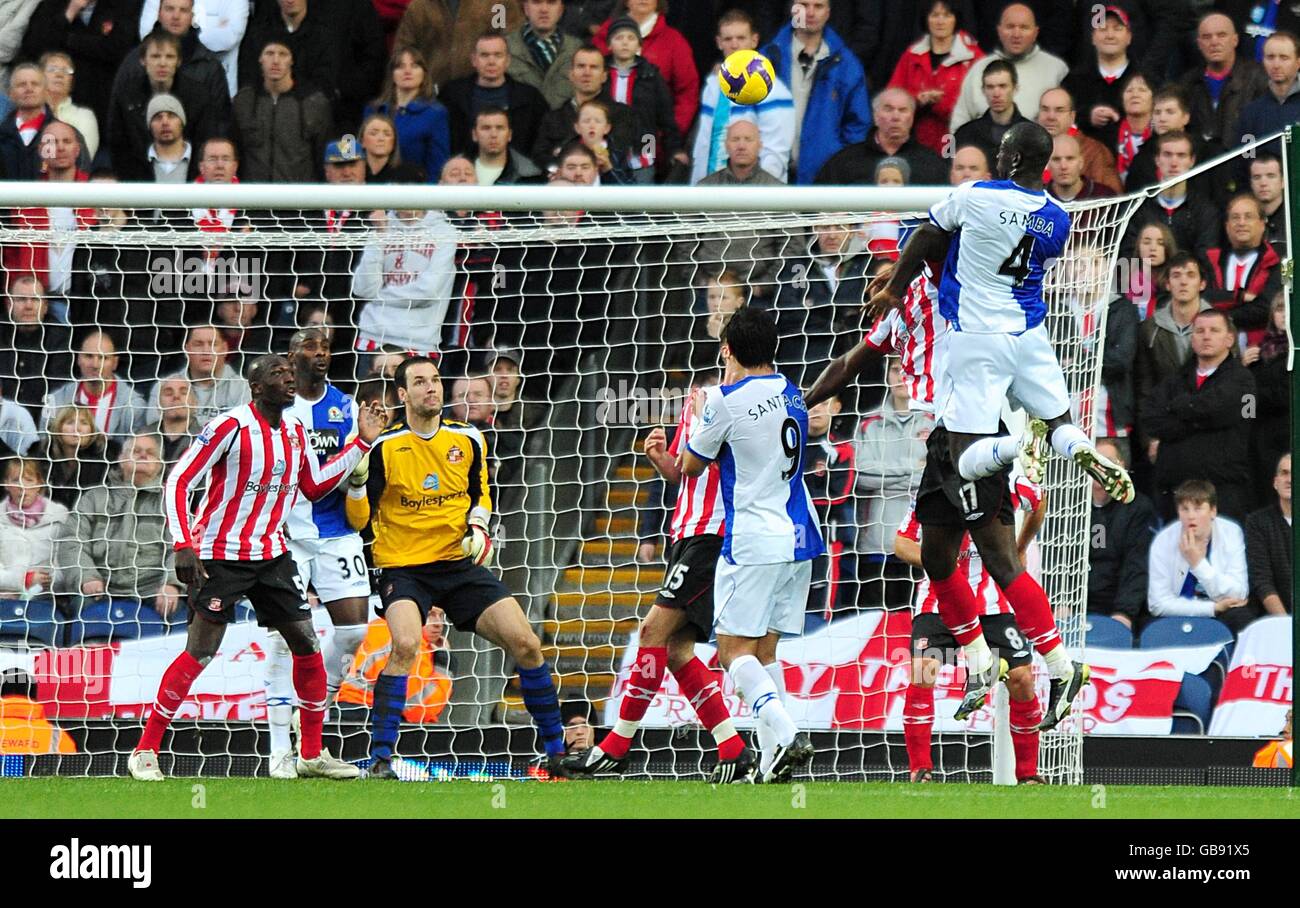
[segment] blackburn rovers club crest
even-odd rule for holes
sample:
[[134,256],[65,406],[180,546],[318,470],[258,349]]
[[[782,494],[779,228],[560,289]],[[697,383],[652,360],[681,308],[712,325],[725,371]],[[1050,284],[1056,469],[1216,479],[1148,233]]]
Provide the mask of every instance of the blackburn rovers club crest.
[[437,491],[440,487],[440,481],[439,476],[435,473],[431,473],[426,476],[423,482],[422,486],[425,491]]
[[341,156],[350,159],[356,156],[357,152],[357,141],[354,135],[346,134],[339,139],[338,144],[339,151]]
[[214,597],[210,599],[207,605],[207,609],[212,612],[220,612],[222,609],[222,599]]
[[286,467],[284,460],[277,460],[272,468],[271,473],[274,476],[279,476],[284,474]]
[[344,421],[344,415],[341,409],[335,406],[331,406],[328,411],[328,421],[340,423]]
[[464,453],[459,446],[453,445],[448,449],[446,458],[449,463],[455,464],[461,462],[464,457]]

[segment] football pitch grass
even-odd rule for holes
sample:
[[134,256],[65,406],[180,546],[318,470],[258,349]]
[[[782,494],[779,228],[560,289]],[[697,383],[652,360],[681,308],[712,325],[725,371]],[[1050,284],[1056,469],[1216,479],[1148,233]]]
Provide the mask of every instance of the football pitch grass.
[[704,782],[602,780],[591,782],[485,781],[405,782],[176,778],[160,783],[139,783],[125,778],[42,778],[0,779],[0,819],[262,818],[559,819],[810,819],[1079,818],[1084,819],[1183,818],[1226,819],[1300,818],[1300,795],[1294,789],[1175,786],[1104,786],[1003,788],[990,785],[808,782],[769,786],[738,785],[713,787]]

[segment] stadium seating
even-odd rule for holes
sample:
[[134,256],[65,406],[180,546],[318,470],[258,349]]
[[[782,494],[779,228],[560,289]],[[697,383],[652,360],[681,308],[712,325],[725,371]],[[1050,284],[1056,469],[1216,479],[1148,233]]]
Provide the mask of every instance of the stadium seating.
[[1216,697],[1227,674],[1234,638],[1232,632],[1224,624],[1213,618],[1195,617],[1169,617],[1155,619],[1144,628],[1140,640],[1140,648],[1156,648],[1172,646],[1196,646],[1220,644],[1221,648],[1210,667],[1201,675],[1210,686],[1212,695]]
[[1202,676],[1185,673],[1181,687],[1174,703],[1172,732],[1176,734],[1204,734],[1210,722],[1214,699],[1214,694],[1208,681]]
[[1085,626],[1087,647],[1092,647],[1118,649],[1128,649],[1133,647],[1133,635],[1131,629],[1115,619],[1102,615],[1088,615]]
[[168,622],[152,608],[134,600],[102,600],[88,603],[82,609],[78,621],[72,625],[70,645],[117,642],[166,635],[175,628],[183,632],[185,621],[184,611],[179,612],[179,621]]
[[22,648],[41,648],[54,645],[58,642],[62,628],[56,618],[54,602],[49,599],[0,600],[0,646]]
[[1140,647],[1145,649],[1175,646],[1198,646],[1218,643],[1230,648],[1233,641],[1233,633],[1223,624],[1214,618],[1194,617],[1167,617],[1154,619],[1143,630],[1140,637]]

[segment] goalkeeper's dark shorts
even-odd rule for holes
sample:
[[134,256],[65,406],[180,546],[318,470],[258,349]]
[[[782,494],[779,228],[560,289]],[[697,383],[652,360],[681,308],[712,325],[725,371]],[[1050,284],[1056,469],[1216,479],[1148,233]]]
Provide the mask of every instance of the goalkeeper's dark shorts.
[[422,619],[426,619],[432,607],[437,606],[444,611],[448,620],[460,631],[474,632],[479,618],[490,606],[512,595],[503,583],[485,567],[474,565],[470,558],[453,561],[409,566],[383,568],[379,573],[378,584],[380,603],[375,612],[382,617],[393,602],[412,599],[419,609]]
[[[1006,659],[1010,668],[1032,664],[1032,648],[1024,634],[1019,628],[1012,614],[980,615],[982,633],[987,644],[997,657]],[[955,664],[957,652],[960,648],[955,638],[936,613],[924,613],[913,616],[911,644],[913,658],[935,659],[944,664]]]
[[689,626],[693,629],[697,641],[706,642],[710,639],[714,617],[714,590],[715,570],[723,542],[723,537],[712,532],[683,538],[671,544],[666,554],[667,565],[662,585],[654,601],[656,606],[682,610]]
[[[922,525],[969,529],[982,528],[997,520],[1005,525],[1014,525],[1015,511],[1010,492],[1010,465],[990,476],[971,482],[962,479],[950,457],[949,434],[943,426],[937,426],[927,439],[927,458],[917,494],[915,511],[918,522]],[[1007,434],[1006,425],[999,423],[1000,433]]]

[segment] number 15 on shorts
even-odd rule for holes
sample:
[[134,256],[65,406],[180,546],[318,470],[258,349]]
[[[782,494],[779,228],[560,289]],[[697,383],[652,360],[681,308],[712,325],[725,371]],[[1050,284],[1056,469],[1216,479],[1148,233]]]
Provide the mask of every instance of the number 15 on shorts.
[[665,599],[675,599],[675,591],[681,588],[689,568],[689,564],[676,564],[666,576],[663,585],[658,595]]

